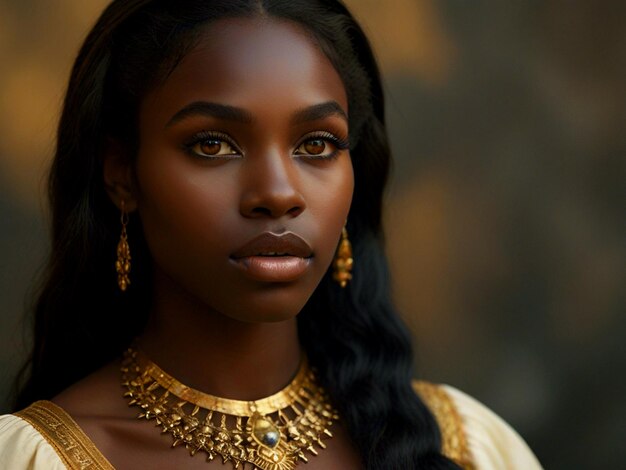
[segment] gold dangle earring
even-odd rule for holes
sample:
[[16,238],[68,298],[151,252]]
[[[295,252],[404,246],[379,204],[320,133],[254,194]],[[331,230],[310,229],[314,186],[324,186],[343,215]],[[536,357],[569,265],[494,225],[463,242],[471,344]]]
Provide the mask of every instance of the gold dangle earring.
[[348,233],[345,224],[342,230],[342,237],[335,256],[333,263],[334,270],[333,275],[333,279],[339,283],[342,288],[345,288],[348,282],[352,277],[351,271],[353,267],[352,249],[351,244],[348,238]]
[[131,267],[130,259],[131,259],[126,228],[128,223],[128,214],[125,210],[125,203],[123,199],[121,202],[121,219],[122,229],[119,241],[117,247],[117,259],[115,264],[118,277],[118,285],[121,291],[125,291],[130,283],[129,275]]

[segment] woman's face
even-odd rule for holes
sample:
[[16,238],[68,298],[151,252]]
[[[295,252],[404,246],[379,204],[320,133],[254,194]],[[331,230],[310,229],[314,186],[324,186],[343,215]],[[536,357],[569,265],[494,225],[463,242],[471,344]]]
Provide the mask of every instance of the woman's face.
[[184,58],[163,84],[148,94],[141,106],[139,118],[140,146],[136,167],[137,207],[155,265],[158,288],[181,290],[196,303],[234,319],[255,322],[278,321],[294,317],[308,300],[332,261],[351,202],[354,183],[348,142],[347,95],[337,71],[301,28],[291,23],[267,18],[221,20],[209,26],[199,45]]

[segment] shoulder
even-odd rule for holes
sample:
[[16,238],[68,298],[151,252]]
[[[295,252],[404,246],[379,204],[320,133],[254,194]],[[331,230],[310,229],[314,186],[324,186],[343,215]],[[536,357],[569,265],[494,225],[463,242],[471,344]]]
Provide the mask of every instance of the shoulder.
[[436,418],[442,433],[443,452],[461,464],[464,468],[487,469],[542,469],[541,465],[522,438],[503,420],[487,407],[468,395],[451,386],[431,384],[427,382],[415,381],[412,385]]
[[26,420],[16,415],[1,415],[0,420],[0,467],[18,470],[31,470],[43,469],[60,470],[66,468],[54,449],[46,440],[39,431]]
[[0,467],[18,470],[33,470],[46,469],[56,470],[67,469],[109,470],[113,468],[104,458],[78,426],[64,410],[50,401],[39,401],[12,415],[0,416]]

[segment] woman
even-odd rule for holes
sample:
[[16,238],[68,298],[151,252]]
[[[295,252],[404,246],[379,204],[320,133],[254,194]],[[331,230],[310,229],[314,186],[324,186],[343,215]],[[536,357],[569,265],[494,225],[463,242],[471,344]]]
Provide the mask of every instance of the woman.
[[[0,418],[0,463],[9,468],[228,468],[292,469],[304,461],[312,469],[487,468],[531,468],[539,466],[521,439],[491,412],[453,388],[412,382],[412,350],[408,333],[391,307],[386,263],[382,247],[381,204],[390,158],[384,119],[384,104],[378,70],[365,36],[343,5],[334,0],[114,0],[85,40],[72,72],[58,134],[57,150],[49,179],[54,231],[52,256],[36,308],[35,341],[27,379],[17,400],[18,413]],[[156,422],[165,437],[144,420]]]

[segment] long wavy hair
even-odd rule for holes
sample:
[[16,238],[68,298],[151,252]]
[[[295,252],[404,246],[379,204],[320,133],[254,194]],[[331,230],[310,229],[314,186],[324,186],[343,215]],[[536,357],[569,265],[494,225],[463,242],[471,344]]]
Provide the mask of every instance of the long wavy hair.
[[383,248],[382,201],[390,164],[390,152],[385,124],[384,100],[378,68],[364,33],[343,4],[336,0],[114,0],[105,10],[83,44],[73,67],[58,129],[56,152],[49,176],[52,241],[51,253],[35,306],[33,351],[25,366],[16,403],[18,409],[38,399],[47,399],[121,354],[146,325],[152,296],[151,259],[138,218],[132,216],[128,228],[134,256],[133,286],[125,293],[118,292],[113,262],[119,229],[119,213],[105,192],[102,174],[102,156],[110,139],[122,142],[133,156],[138,148],[137,113],[145,92],[161,83],[198,41],[208,23],[227,17],[269,16],[292,21],[304,28],[333,64],[342,78],[348,97],[355,190],[347,224],[356,261],[350,288],[340,289],[327,272],[298,318],[301,342],[338,409],[351,438],[367,469],[393,469],[408,468],[449,469],[459,468],[441,454],[441,435],[433,416],[412,389],[413,357],[410,336],[390,302],[388,270]]

